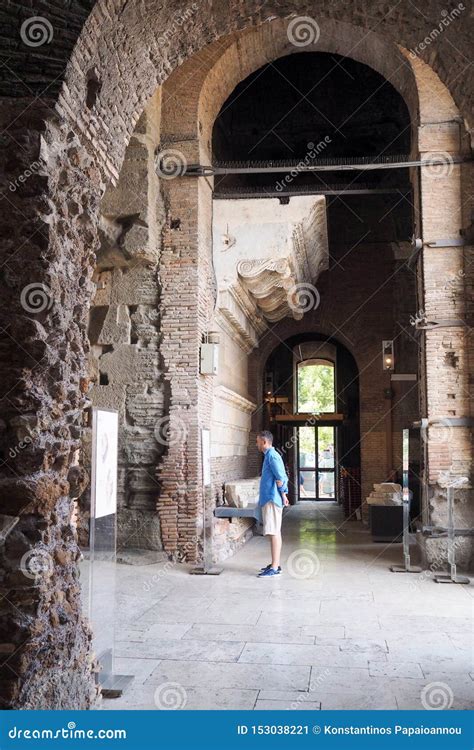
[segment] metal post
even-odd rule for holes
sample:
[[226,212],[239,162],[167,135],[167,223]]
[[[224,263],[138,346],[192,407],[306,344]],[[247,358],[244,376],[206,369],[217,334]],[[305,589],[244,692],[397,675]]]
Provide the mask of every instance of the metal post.
[[433,577],[435,582],[440,583],[446,583],[469,584],[471,580],[467,577],[457,575],[456,564],[455,532],[454,523],[454,489],[457,487],[465,487],[468,483],[468,479],[462,478],[447,485],[448,526],[447,530],[448,534],[447,539],[447,558],[450,569],[450,574],[438,574]]
[[[211,489],[210,450],[210,430],[206,429],[201,429],[202,481],[202,508],[203,530],[203,562],[202,566],[197,566],[190,571],[193,575],[218,575],[223,572],[223,568],[212,565],[212,546],[213,514],[208,519],[208,506],[211,499]],[[209,528],[210,540],[208,545],[207,532]]]

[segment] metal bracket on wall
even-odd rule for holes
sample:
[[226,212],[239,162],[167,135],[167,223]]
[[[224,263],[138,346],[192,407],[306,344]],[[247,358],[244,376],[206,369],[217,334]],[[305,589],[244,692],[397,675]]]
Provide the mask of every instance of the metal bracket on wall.
[[[431,538],[442,538],[447,536],[449,531],[447,527],[427,526],[423,525],[421,530],[423,534],[428,536]],[[474,528],[455,528],[453,531],[454,536],[463,537],[469,537],[474,536]]]
[[461,327],[468,325],[465,320],[459,319],[443,319],[438,321],[434,320],[427,321],[419,324],[415,324],[415,331],[428,330],[433,330],[438,328]]
[[435,417],[431,418],[423,418],[421,421],[413,422],[411,426],[414,429],[425,429],[430,426],[440,424],[444,426],[461,427],[469,427],[474,426],[474,417]]
[[[293,170],[300,172],[316,172],[365,171],[395,169],[423,166],[445,166],[445,160],[441,157],[433,156],[432,158],[410,159],[408,155],[390,155],[382,157],[364,156],[292,160],[223,161],[215,164],[202,165],[197,163],[189,164],[180,172],[179,176],[193,176],[197,177],[219,175],[273,173],[283,173]],[[450,156],[450,163],[455,164],[464,163],[472,161],[471,157],[459,156]]]
[[450,238],[448,239],[432,240],[423,244],[428,247],[432,248],[455,247],[461,247],[465,246],[469,243],[463,238]]

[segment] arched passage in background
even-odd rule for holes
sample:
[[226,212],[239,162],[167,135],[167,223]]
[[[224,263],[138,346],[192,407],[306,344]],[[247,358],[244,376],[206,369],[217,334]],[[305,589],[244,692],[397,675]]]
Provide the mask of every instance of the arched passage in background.
[[[319,334],[306,332],[289,337],[277,345],[266,360],[263,372],[263,428],[273,431],[276,446],[281,451],[290,472],[290,499],[292,503],[305,498],[317,500],[330,498],[344,505],[345,516],[354,516],[361,500],[360,483],[361,451],[359,373],[355,359],[349,350],[337,339]],[[358,490],[350,505],[344,495],[343,474],[349,474]],[[322,367],[321,373],[307,378],[301,383],[301,370]]]

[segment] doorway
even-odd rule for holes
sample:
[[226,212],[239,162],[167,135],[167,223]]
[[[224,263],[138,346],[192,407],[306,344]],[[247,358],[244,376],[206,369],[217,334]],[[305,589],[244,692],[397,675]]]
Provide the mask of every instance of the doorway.
[[298,486],[298,500],[337,500],[336,467],[337,448],[336,441],[336,430],[335,426],[321,425],[310,426],[306,425],[297,428]]

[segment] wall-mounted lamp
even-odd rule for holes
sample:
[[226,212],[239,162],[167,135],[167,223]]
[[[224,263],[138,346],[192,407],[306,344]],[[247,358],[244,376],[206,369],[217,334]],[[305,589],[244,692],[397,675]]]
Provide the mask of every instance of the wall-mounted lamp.
[[265,375],[265,380],[264,384],[265,392],[267,398],[271,397],[273,394],[274,389],[274,385],[273,372],[266,372]]
[[383,367],[384,371],[394,371],[394,349],[393,340],[384,340],[382,343]]

